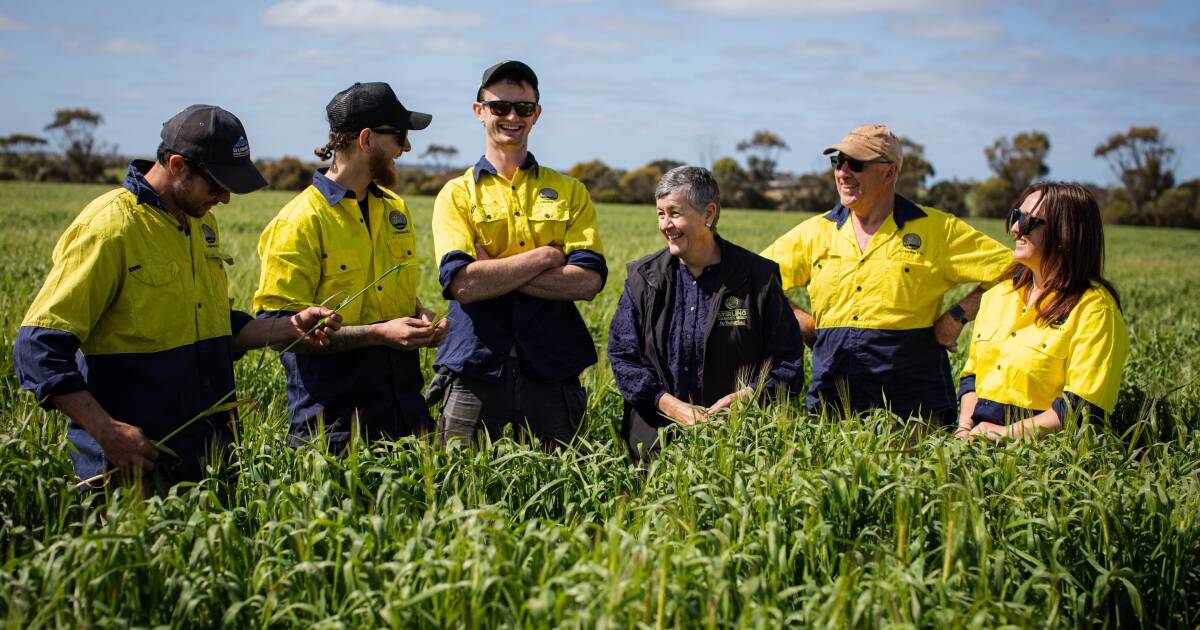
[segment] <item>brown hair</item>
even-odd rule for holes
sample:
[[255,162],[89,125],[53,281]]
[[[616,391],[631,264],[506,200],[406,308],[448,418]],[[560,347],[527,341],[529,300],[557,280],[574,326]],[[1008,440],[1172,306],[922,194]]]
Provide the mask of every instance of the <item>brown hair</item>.
[[315,149],[314,153],[320,160],[325,161],[332,157],[334,152],[343,150],[350,146],[353,141],[357,138],[358,133],[331,131],[329,133],[329,141],[323,146]]
[[[1104,236],[1099,206],[1092,192],[1081,184],[1063,182],[1039,182],[1029,186],[1017,199],[1017,208],[1032,194],[1040,192],[1041,198],[1036,206],[1041,208],[1040,218],[1045,221],[1043,229],[1041,268],[1045,290],[1035,304],[1039,325],[1050,325],[1062,322],[1095,281],[1106,289],[1120,308],[1119,296],[1113,285],[1102,276],[1104,256]],[[1033,273],[1022,263],[1014,262],[1005,273],[1004,279],[1012,279],[1014,289],[1025,289],[1033,284]],[[1011,222],[1006,222],[1006,227],[1011,231]]]

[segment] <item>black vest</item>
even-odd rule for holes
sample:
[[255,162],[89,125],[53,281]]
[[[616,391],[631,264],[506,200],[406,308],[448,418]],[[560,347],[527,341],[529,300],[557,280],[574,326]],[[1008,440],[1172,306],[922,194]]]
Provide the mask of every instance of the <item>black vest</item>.
[[[706,406],[711,405],[757,374],[773,356],[762,324],[770,291],[781,291],[777,264],[736,245],[716,237],[721,254],[717,291],[708,307],[708,316],[705,325],[705,347],[701,399],[689,402]],[[668,367],[670,336],[674,305],[677,260],[665,249],[628,264],[626,289],[641,318],[642,353],[646,360],[655,370],[668,392],[678,391]],[[672,423],[651,406],[639,407],[625,401],[621,435],[635,461],[643,461],[659,450],[659,429]]]

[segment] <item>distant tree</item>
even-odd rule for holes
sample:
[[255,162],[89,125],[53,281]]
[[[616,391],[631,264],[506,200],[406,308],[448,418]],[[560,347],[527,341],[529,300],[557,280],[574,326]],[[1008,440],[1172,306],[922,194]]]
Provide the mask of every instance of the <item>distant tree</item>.
[[667,158],[663,158],[649,162],[646,166],[652,168],[657,169],[661,175],[674,168],[685,165],[686,163]]
[[24,153],[37,151],[48,144],[48,140],[41,137],[28,134],[18,133],[3,137],[0,137],[0,152],[7,153]]
[[1106,160],[1123,188],[1134,214],[1153,214],[1155,200],[1174,185],[1174,170],[1176,162],[1176,150],[1158,128],[1152,127],[1131,127],[1127,132],[1111,135],[1108,140],[1095,148],[1094,155]]
[[911,200],[918,200],[924,188],[924,184],[927,179],[935,175],[935,170],[931,163],[924,156],[924,146],[906,137],[900,137],[899,141],[903,150],[903,165],[897,181],[896,191],[903,196]]
[[620,181],[623,174],[620,170],[612,168],[599,160],[577,163],[568,171],[569,175],[581,181],[585,186],[594,200],[606,202],[620,202],[623,197],[621,193]]
[[827,211],[836,205],[839,201],[832,170],[827,170],[823,173],[810,173],[802,175],[791,180],[780,196],[778,208],[782,210],[812,212],[817,213]]
[[655,203],[655,188],[664,171],[651,165],[648,165],[625,173],[621,178],[619,184],[622,195],[622,200],[628,203],[636,203],[640,204]]
[[749,139],[739,142],[736,146],[736,151],[747,153],[747,169],[752,180],[764,187],[770,183],[775,178],[778,159],[782,151],[789,150],[788,146],[781,137],[767,130],[758,130]]
[[728,207],[755,208],[766,209],[775,207],[775,202],[765,196],[765,185],[761,186],[755,182],[748,172],[742,168],[734,158],[726,156],[718,159],[713,163],[711,171],[719,187],[723,206]]
[[430,144],[422,154],[420,158],[429,160],[434,166],[440,170],[444,170],[448,167],[450,163],[459,152],[457,148],[449,145]]
[[1050,148],[1049,137],[1043,132],[1034,130],[1017,134],[1010,139],[1002,136],[984,150],[989,167],[997,177],[1009,182],[1013,198],[1032,182],[1047,175],[1050,171],[1045,161]]
[[295,157],[285,156],[278,159],[258,163],[259,170],[268,183],[269,189],[298,191],[304,189],[311,183],[315,166],[305,164]]
[[971,216],[997,218],[1007,216],[1015,200],[1012,183],[1001,177],[993,177],[975,186],[966,196],[966,205]]
[[973,182],[954,180],[944,180],[936,183],[927,190],[924,196],[923,202],[930,206],[957,216],[964,216],[968,213],[967,202],[967,196],[975,185]]
[[98,113],[82,108],[57,110],[53,121],[46,126],[45,130],[53,136],[63,153],[70,181],[85,182],[101,181],[104,169],[104,159],[101,154],[102,148],[95,136],[96,129],[103,121],[103,117]]

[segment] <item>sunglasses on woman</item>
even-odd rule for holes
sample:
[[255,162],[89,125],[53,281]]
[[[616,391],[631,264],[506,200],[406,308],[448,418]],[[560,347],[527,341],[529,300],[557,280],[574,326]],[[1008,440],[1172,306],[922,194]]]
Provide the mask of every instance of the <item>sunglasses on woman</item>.
[[1041,226],[1046,225],[1046,221],[1042,219],[1023,212],[1018,208],[1013,208],[1008,217],[1008,227],[1016,226],[1018,234],[1026,235]]
[[844,154],[830,155],[831,167],[836,171],[843,164],[848,165],[851,171],[857,173],[862,173],[867,164],[882,163],[890,163],[889,161],[880,159],[865,161],[855,159]]
[[528,101],[485,100],[479,102],[484,106],[488,107],[492,114],[500,117],[507,116],[514,108],[519,117],[529,117],[533,115],[536,109],[537,103]]

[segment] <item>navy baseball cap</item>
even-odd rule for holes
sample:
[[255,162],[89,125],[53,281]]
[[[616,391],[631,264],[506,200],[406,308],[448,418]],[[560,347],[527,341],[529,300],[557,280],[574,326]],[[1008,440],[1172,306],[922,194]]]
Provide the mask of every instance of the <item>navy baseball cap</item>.
[[262,188],[268,184],[251,160],[249,145],[243,125],[235,115],[217,106],[199,104],[188,107],[164,123],[160,137],[167,149],[182,156],[191,163],[205,170],[221,186],[237,194],[246,194]]
[[399,130],[423,130],[430,124],[433,117],[429,114],[411,111],[403,106],[388,83],[378,82],[356,83],[336,95],[326,107],[327,117],[331,131],[356,133],[366,128],[373,128],[387,125]]
[[481,78],[480,89],[486,88],[495,81],[504,78],[512,78],[528,82],[534,90],[538,90],[538,78],[532,69],[525,63],[513,60],[507,60],[496,64],[485,70]]

